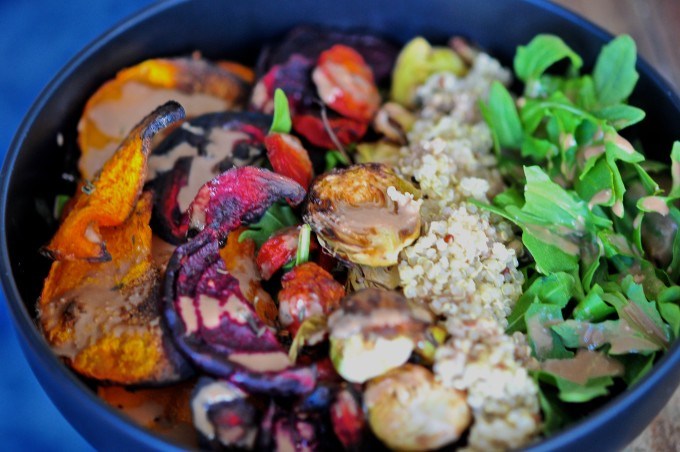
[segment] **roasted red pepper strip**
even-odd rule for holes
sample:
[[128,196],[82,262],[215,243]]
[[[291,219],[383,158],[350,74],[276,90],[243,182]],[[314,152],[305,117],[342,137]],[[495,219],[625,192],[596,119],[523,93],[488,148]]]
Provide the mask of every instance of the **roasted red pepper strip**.
[[283,276],[281,280],[283,289],[278,293],[279,305],[279,318],[283,327],[295,334],[305,318],[318,315],[326,316],[336,308],[345,294],[344,287],[335,280],[332,275],[313,262],[308,262],[294,268]]
[[372,71],[360,54],[350,47],[338,44],[321,53],[312,75],[319,95],[324,103],[337,112],[346,117],[366,122],[370,121],[379,109],[381,98],[375,83]]
[[[311,114],[301,114],[293,116],[293,127],[295,131],[309,141],[313,145],[326,149],[337,149],[337,146],[331,137],[321,118]],[[347,118],[338,117],[328,118],[328,123],[331,130],[335,135],[340,144],[345,146],[358,141],[365,135],[369,123]]]
[[298,183],[304,188],[308,188],[313,178],[313,169],[311,160],[307,151],[303,146],[299,139],[293,135],[280,133],[270,133],[265,139],[265,143],[268,158],[274,170],[279,174],[283,175],[292,179]]

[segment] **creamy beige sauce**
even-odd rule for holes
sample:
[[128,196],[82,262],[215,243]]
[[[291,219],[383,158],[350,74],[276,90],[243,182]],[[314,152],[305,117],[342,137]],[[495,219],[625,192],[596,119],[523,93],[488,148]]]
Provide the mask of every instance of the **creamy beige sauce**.
[[185,142],[183,142],[175,147],[167,153],[158,155],[154,154],[149,157],[148,162],[148,168],[147,181],[156,178],[160,173],[168,171],[172,169],[176,161],[177,160],[183,157],[191,157],[196,155],[196,149],[192,146]]
[[208,417],[208,408],[216,403],[225,402],[229,402],[246,397],[245,393],[235,386],[224,381],[216,381],[201,388],[194,396],[191,403],[194,425],[206,438],[213,439],[215,436],[215,429]]
[[340,339],[347,338],[378,325],[382,328],[388,329],[392,327],[396,327],[413,321],[407,312],[395,309],[378,308],[372,310],[370,315],[346,313],[342,311],[337,311],[330,316],[328,323],[332,337]]
[[589,160],[591,158],[599,156],[605,153],[605,147],[604,143],[599,145],[595,145],[589,146],[584,148],[584,152],[583,153],[585,160]]
[[663,198],[658,196],[648,196],[643,198],[641,202],[642,206],[646,211],[655,212],[663,216],[667,216],[669,214],[670,210],[668,206]]
[[99,103],[89,110],[88,116],[100,131],[107,135],[119,138],[102,148],[91,148],[82,155],[81,167],[86,168],[90,176],[96,173],[113,154],[118,146],[131,130],[146,115],[168,101],[175,100],[184,107],[187,117],[197,116],[204,113],[225,110],[229,107],[229,103],[223,99],[202,93],[189,94],[177,90],[155,87],[139,82],[131,81],[122,86],[120,98],[112,99]]
[[182,296],[179,299],[179,304],[178,309],[180,317],[184,323],[185,329],[185,335],[189,335],[195,333],[198,329],[198,319],[192,297]]
[[229,355],[228,359],[233,362],[241,365],[251,370],[258,372],[276,372],[281,371],[291,366],[292,364],[287,353],[281,352],[246,352],[240,353],[236,352]]
[[547,360],[542,364],[542,368],[549,372],[576,383],[585,384],[589,379],[606,376],[619,376],[623,374],[624,368],[622,364],[614,359],[607,356],[600,352],[579,349],[574,358],[566,359],[553,359]]
[[592,210],[594,206],[598,205],[605,204],[611,200],[612,196],[612,189],[604,189],[594,194],[590,200],[588,206]]

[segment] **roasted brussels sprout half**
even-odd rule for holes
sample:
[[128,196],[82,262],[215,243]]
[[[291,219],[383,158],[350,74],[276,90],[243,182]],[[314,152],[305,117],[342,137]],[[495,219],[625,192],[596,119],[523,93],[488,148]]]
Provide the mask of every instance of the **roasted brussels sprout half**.
[[421,231],[420,202],[414,199],[417,190],[408,182],[397,176],[393,170],[386,165],[373,163],[354,165],[345,169],[337,169],[317,178],[310,188],[307,206],[304,218],[316,234],[322,246],[331,254],[343,260],[376,267],[393,265],[397,263],[399,252],[418,238]]
[[368,415],[369,424],[374,434],[390,448],[398,450],[434,450],[456,441],[471,423],[471,414],[463,392],[445,387],[436,382],[432,373],[423,367],[411,364],[406,364],[368,382],[364,395],[364,401]]
[[339,309],[330,316],[328,322],[331,343],[330,356],[336,370],[342,377],[351,382],[362,383],[406,362],[410,356],[416,344],[431,320],[430,313],[423,308],[410,304],[399,292],[370,288],[353,293],[342,300]]

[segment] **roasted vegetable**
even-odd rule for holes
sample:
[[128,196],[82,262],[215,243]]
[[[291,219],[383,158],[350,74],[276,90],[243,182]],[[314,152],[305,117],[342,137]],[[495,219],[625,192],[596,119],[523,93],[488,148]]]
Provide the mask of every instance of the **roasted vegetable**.
[[391,99],[406,107],[413,107],[416,88],[423,83],[433,74],[444,71],[451,72],[459,76],[464,74],[467,70],[465,63],[453,50],[447,47],[432,47],[423,37],[416,37],[408,43],[401,51],[397,59],[392,76],[392,82],[390,95]]
[[251,303],[260,319],[267,325],[273,327],[278,326],[278,309],[274,301],[267,291],[263,289],[261,282],[262,278],[258,269],[255,256],[255,243],[252,239],[239,240],[246,228],[240,228],[229,233],[226,245],[220,250],[220,254],[225,263],[227,271],[238,280],[241,293]]
[[182,383],[160,388],[132,389],[119,386],[101,386],[97,388],[97,395],[107,402],[112,407],[118,410],[139,424],[187,448],[195,447],[197,443],[197,437],[192,418],[190,403],[192,389],[195,384],[194,379]]
[[178,102],[185,108],[188,118],[206,113],[241,108],[249,95],[249,84],[247,70],[239,65],[216,65],[200,58],[176,58],[172,59],[152,59],[120,71],[115,78],[102,85],[86,103],[78,128],[79,133],[78,140],[82,154],[78,165],[84,179],[92,179],[139,119],[139,112],[150,111],[171,99]]
[[368,127],[368,123],[338,116],[329,116],[326,125],[320,114],[299,114],[293,117],[293,129],[307,140],[314,145],[324,149],[337,149],[338,145],[345,146],[357,142],[366,134]]
[[328,316],[338,305],[340,300],[345,294],[344,288],[330,274],[313,262],[308,262],[295,267],[291,271],[284,274],[281,280],[283,289],[278,293],[279,309],[279,318],[282,326],[295,334],[304,320],[314,316]]
[[122,384],[165,383],[179,380],[191,374],[192,370],[163,331],[160,324],[160,273],[152,262],[151,247],[152,234],[148,224],[151,214],[151,195],[146,195],[141,198],[131,216],[120,226],[102,229],[102,240],[107,242],[111,258],[110,262],[94,263],[83,261],[55,261],[45,282],[38,306],[42,329],[54,352],[65,359],[76,371],[88,377]]
[[414,200],[415,189],[411,184],[397,176],[390,167],[380,164],[360,164],[345,169],[335,170],[317,178],[310,189],[304,219],[312,228],[322,246],[331,254],[344,260],[359,264],[373,266],[388,266],[396,264],[399,252],[418,238],[421,224],[419,201]]
[[373,79],[373,73],[360,54],[350,47],[338,44],[321,53],[316,66],[312,74],[312,78],[322,101],[328,106],[345,117],[361,121],[370,121],[377,111],[380,105],[380,95]]
[[152,226],[155,232],[168,242],[179,244],[186,240],[186,231],[181,226],[182,215],[187,209],[200,187],[220,173],[235,167],[254,165],[264,160],[265,154],[264,139],[271,121],[271,116],[257,113],[243,112],[222,112],[203,115],[188,121],[168,135],[153,151],[149,158],[149,169],[148,178],[156,196],[152,221]]
[[275,172],[282,175],[290,178],[307,190],[314,176],[313,171],[312,162],[307,151],[298,138],[287,133],[270,133],[265,139],[265,144],[267,151],[267,156]]
[[361,441],[365,431],[366,421],[362,407],[362,403],[360,395],[349,386],[347,384],[338,391],[332,404],[330,410],[331,419],[334,432],[346,450],[359,450],[361,446]]
[[219,255],[217,241],[205,232],[186,244],[177,248],[166,271],[164,313],[166,322],[179,348],[203,371],[226,379],[251,391],[287,395],[309,392],[315,385],[315,374],[312,368],[294,367],[273,332],[260,319],[252,306],[243,297],[239,288],[239,282],[227,272],[224,262]]
[[406,134],[414,124],[416,117],[402,106],[394,102],[387,102],[381,106],[374,119],[373,126],[376,131],[383,134],[385,138],[394,143],[401,145],[407,144],[407,139]]
[[223,238],[230,232],[242,224],[257,221],[274,202],[285,199],[292,205],[297,205],[302,201],[305,195],[305,190],[298,184],[290,179],[263,169],[251,167],[242,167],[226,171],[201,187],[188,209],[184,222],[191,229],[201,231],[206,228],[214,232],[215,236]]
[[336,370],[342,377],[351,382],[362,383],[406,362],[419,339],[432,319],[429,313],[423,308],[410,304],[399,292],[369,288],[349,295],[341,301],[340,308],[330,315],[328,322],[331,346],[330,355]]
[[134,209],[143,187],[147,172],[147,160],[150,150],[152,137],[161,129],[185,117],[184,111],[180,105],[175,102],[169,102],[154,111],[141,121],[130,133],[113,156],[104,166],[92,183],[86,185],[77,194],[73,205],[45,250],[52,257],[58,260],[70,260],[83,259],[95,262],[110,260],[112,255],[107,251],[106,242],[102,236],[102,228],[118,226],[126,220]]
[[203,378],[197,384],[191,399],[191,408],[194,426],[206,441],[215,449],[219,450],[220,446],[252,449],[255,444],[260,416],[255,407],[248,399],[247,394],[228,381]]
[[431,450],[440,448],[457,440],[471,423],[471,414],[463,392],[443,387],[435,381],[432,373],[423,367],[410,364],[406,364],[368,382],[364,397],[370,428],[388,447],[398,450]]
[[279,270],[285,265],[295,258],[297,252],[300,232],[300,226],[294,226],[279,230],[270,237],[259,249],[256,260],[257,267],[263,280],[268,280]]

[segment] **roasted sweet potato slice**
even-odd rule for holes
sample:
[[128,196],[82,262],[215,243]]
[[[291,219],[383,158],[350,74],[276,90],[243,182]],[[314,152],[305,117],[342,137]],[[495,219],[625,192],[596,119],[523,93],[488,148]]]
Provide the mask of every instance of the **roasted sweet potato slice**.
[[82,152],[79,167],[82,177],[91,180],[113,153],[139,119],[139,112],[149,111],[170,100],[174,100],[185,106],[188,118],[211,112],[238,109],[243,106],[249,94],[250,76],[243,68],[224,63],[216,64],[198,58],[152,59],[122,70],[111,80],[102,85],[87,102],[78,127],[79,133],[78,141]]
[[108,160],[96,178],[77,193],[75,203],[46,248],[47,252],[56,260],[70,260],[83,259],[95,262],[108,260],[112,257],[107,249],[106,241],[102,236],[102,228],[121,225],[129,216],[133,210],[142,191],[147,171],[147,162],[152,137],[161,129],[185,117],[183,108],[175,102],[168,102],[151,113],[135,127],[118,149],[112,158]]
[[41,326],[47,339],[55,353],[63,358],[78,372],[88,377],[121,384],[156,384],[177,381],[191,374],[192,370],[162,331],[160,323],[160,273],[152,263],[151,248],[152,234],[148,224],[151,214],[151,195],[141,196],[133,213],[121,226],[102,228],[102,239],[107,243],[111,258],[110,262],[95,263],[84,261],[54,261],[44,286],[38,307]]
[[181,218],[201,186],[222,172],[234,167],[256,165],[265,158],[264,140],[272,120],[271,116],[253,112],[222,112],[203,115],[188,121],[168,135],[153,151],[149,159],[149,170],[148,177],[156,195],[152,224],[153,230],[166,241],[176,244],[183,243],[186,239],[186,233],[181,224]]
[[238,280],[229,274],[218,250],[218,242],[205,230],[191,241],[178,247],[167,267],[164,296],[164,311],[166,322],[177,345],[194,364],[205,372],[224,378],[251,391],[282,395],[308,393],[315,385],[315,370],[309,367],[295,367],[271,329],[267,327],[241,293]]

